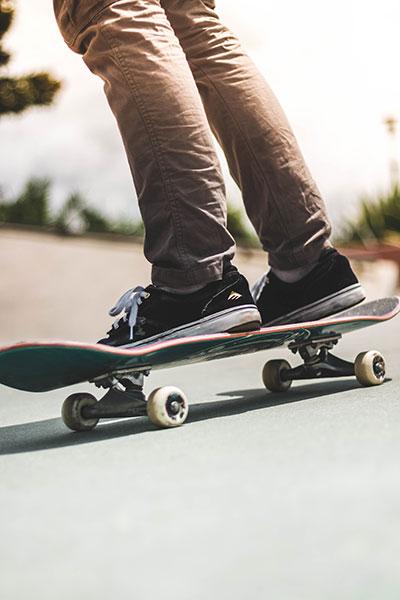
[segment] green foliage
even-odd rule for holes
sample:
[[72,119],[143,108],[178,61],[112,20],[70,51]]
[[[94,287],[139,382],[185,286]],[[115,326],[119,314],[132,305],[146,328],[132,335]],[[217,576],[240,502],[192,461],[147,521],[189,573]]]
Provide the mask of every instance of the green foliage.
[[9,0],[0,0],[0,40],[9,29],[12,23],[14,16],[14,11],[12,2]]
[[259,247],[259,242],[255,234],[251,232],[245,222],[242,209],[233,207],[232,205],[228,204],[227,225],[228,229],[239,245],[250,247]]
[[74,234],[88,232],[104,233],[108,231],[110,226],[106,218],[101,215],[98,211],[87,206],[83,197],[78,193],[72,193],[69,197],[56,218],[54,224],[57,231],[64,234]]
[[[45,106],[51,104],[60,88],[61,83],[45,72],[29,74],[18,78],[6,77],[0,77],[0,116],[8,114],[17,114],[22,112],[32,106]],[[9,0],[0,0],[0,67],[8,64],[10,57],[9,53],[4,50],[1,44],[2,38],[8,31],[12,24],[14,16],[14,12],[13,3]]]
[[12,223],[45,227],[49,224],[49,198],[50,182],[46,179],[33,178],[28,182],[22,192],[16,200],[8,203],[4,202],[0,203],[0,221]]
[[144,224],[142,220],[135,221],[125,218],[120,218],[115,222],[114,222],[112,231],[114,234],[131,236],[141,238],[143,238],[145,234]]
[[[4,0],[0,0],[0,40],[9,29],[13,21],[14,13],[11,2],[7,2]],[[0,66],[5,66],[9,62],[10,58],[10,54],[1,48],[0,44]]]
[[104,233],[140,237],[144,237],[144,226],[142,221],[135,221],[131,219],[121,217],[115,220],[109,219],[97,210],[89,206],[83,196],[78,193],[74,193],[69,196],[60,210],[54,216],[50,208],[50,182],[46,179],[34,178],[28,181],[21,193],[16,199],[7,200],[3,198],[0,191],[0,223],[19,224],[45,228],[66,235],[76,235],[88,233]]
[[6,77],[0,78],[0,116],[6,114],[14,113],[15,114],[20,113],[32,106],[43,106],[51,104],[57,91],[60,89],[60,83],[44,73],[38,73],[36,74],[18,78],[19,79]]
[[83,197],[78,193],[74,193],[69,197],[56,218],[54,224],[56,231],[65,235],[69,235],[87,233],[103,233],[141,237],[144,235],[144,226],[141,220],[137,222],[127,218],[120,218],[116,220],[108,219],[97,210],[88,206]]
[[9,62],[10,58],[10,54],[6,52],[0,48],[0,67],[5,65]]
[[389,194],[380,196],[376,199],[364,199],[362,202],[359,217],[353,222],[347,223],[338,241],[340,243],[367,243],[373,241],[382,241],[393,233],[400,234],[400,187],[395,186]]

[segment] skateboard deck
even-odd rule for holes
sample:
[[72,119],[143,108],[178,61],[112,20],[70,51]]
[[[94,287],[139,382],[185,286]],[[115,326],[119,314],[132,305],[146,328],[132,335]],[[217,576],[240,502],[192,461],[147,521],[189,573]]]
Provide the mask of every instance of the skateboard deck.
[[42,392],[92,380],[101,376],[122,371],[140,372],[230,357],[235,355],[255,352],[285,346],[297,339],[331,333],[344,334],[391,319],[400,311],[400,298],[387,298],[354,307],[340,314],[325,320],[263,328],[256,332],[237,334],[220,334],[183,338],[129,348],[113,348],[101,345],[67,341],[23,342],[0,348],[0,383],[21,390],[33,392]]
[[[96,344],[62,341],[23,342],[0,348],[0,383],[16,389],[32,392],[43,392],[89,381],[109,390],[108,395],[115,393],[120,396],[125,392],[141,390],[143,377],[153,370],[230,357],[285,346],[300,354],[304,361],[304,366],[287,371],[288,362],[285,376],[287,380],[334,376],[349,376],[355,374],[353,363],[347,363],[329,354],[329,350],[338,342],[342,335],[392,319],[400,312],[400,298],[390,297],[359,305],[334,316],[318,321],[267,327],[257,331],[238,334],[221,334],[190,337],[120,348],[114,348]],[[264,382],[269,389],[280,392],[287,388],[285,381],[277,379],[279,369],[276,363],[272,374],[264,376],[269,380]]]

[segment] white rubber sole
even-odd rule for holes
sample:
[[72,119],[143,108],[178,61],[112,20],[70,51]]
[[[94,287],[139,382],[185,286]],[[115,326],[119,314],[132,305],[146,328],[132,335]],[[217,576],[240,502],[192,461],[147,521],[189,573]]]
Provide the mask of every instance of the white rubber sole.
[[169,330],[148,338],[144,339],[132,344],[127,344],[119,347],[122,348],[130,348],[148,344],[154,342],[164,341],[177,338],[216,334],[219,333],[235,333],[251,331],[259,329],[261,324],[261,318],[258,309],[253,305],[244,305],[242,306],[226,310],[203,318],[197,321]]
[[364,290],[360,284],[355,284],[339,291],[316,302],[312,303],[276,319],[265,324],[267,326],[295,323],[318,320],[324,318],[345,310],[362,302],[366,297]]

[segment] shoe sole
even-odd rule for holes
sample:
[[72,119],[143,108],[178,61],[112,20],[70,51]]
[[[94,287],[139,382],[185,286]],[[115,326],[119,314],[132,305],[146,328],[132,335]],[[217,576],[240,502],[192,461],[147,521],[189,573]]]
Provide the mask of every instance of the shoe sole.
[[187,337],[216,334],[221,333],[238,333],[259,330],[261,325],[261,318],[258,309],[253,305],[244,305],[242,306],[225,310],[198,320],[139,341],[133,344],[127,344],[119,347],[126,348],[130,348],[166,340]]
[[324,298],[271,321],[264,325],[267,326],[296,323],[319,320],[352,307],[365,300],[366,296],[363,289],[359,283],[351,286]]

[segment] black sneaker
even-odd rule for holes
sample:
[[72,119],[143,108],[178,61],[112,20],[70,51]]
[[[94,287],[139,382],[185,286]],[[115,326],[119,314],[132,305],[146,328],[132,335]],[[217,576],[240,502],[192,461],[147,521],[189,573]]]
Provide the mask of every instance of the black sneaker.
[[306,321],[318,320],[356,305],[365,299],[365,294],[346,257],[333,248],[326,248],[322,253],[319,261],[315,267],[306,277],[295,283],[284,283],[271,271],[265,275],[253,286],[252,293],[262,317],[262,325],[273,325],[295,323]]
[[114,324],[106,337],[97,343],[113,346],[129,346],[182,337],[229,332],[245,332],[259,329],[261,321],[260,315],[251,295],[247,281],[234,267],[230,266],[225,273],[222,280],[210,283],[200,291],[186,295],[171,294],[151,285],[146,288],[135,288],[125,293],[110,311],[111,316],[123,315]]

